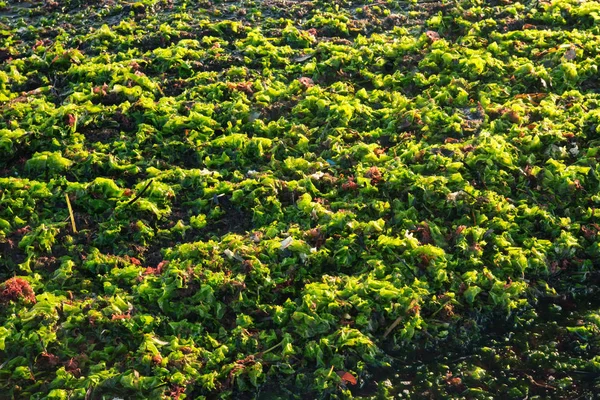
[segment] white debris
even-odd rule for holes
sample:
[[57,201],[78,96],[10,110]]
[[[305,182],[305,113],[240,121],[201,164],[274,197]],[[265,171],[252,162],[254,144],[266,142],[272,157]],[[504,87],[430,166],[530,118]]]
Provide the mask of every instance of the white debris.
[[574,144],[573,146],[569,151],[573,156],[577,156],[579,153],[579,149],[577,145],[578,144]]
[[316,209],[313,208],[311,212],[311,216],[314,220],[318,220],[319,218],[319,217],[317,213]]
[[224,254],[231,259],[235,257],[235,255],[231,250],[227,249],[225,251],[224,249]]
[[234,259],[240,261],[244,261],[244,260],[241,256],[237,255],[232,251],[228,249],[225,249],[223,253],[228,257],[231,259]]
[[462,191],[456,191],[458,192],[453,192],[448,194],[447,196],[447,200],[450,201],[456,202],[462,194]]
[[321,179],[325,174],[323,172],[319,171],[311,175],[308,176],[312,178],[312,179],[317,180]]
[[280,245],[280,250],[283,250],[290,246],[293,240],[293,238],[292,237],[288,237],[282,241]]

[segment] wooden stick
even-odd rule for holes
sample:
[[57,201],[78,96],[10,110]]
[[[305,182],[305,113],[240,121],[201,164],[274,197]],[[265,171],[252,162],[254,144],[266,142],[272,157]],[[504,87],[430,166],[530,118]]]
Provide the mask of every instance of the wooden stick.
[[332,365],[330,370],[327,376],[328,379],[329,377],[333,371],[334,367],[334,365]]
[[402,320],[402,316],[399,316],[390,326],[386,331],[383,336],[383,338],[386,338],[398,325],[401,321]]
[[75,223],[74,214],[71,205],[69,197],[67,193],[65,193],[65,196],[69,212],[71,222],[73,233],[77,233],[76,225]]
[[528,378],[531,383],[536,386],[547,389],[555,390],[558,388],[542,383],[540,383],[536,382],[532,376],[526,373],[523,373],[524,376]]

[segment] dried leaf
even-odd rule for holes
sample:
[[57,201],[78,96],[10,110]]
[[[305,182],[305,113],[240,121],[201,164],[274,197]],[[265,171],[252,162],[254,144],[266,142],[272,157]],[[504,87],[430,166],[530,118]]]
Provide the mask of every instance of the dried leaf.
[[433,42],[440,40],[440,36],[437,32],[433,31],[426,31],[426,35],[430,41],[431,40]]
[[300,79],[299,77],[299,82],[307,89],[313,86],[314,86],[314,82],[311,78],[305,77],[301,77]]
[[349,383],[352,385],[356,385],[357,383],[357,381],[355,377],[351,374],[345,371],[337,371],[338,376],[340,376],[341,380],[345,383]]

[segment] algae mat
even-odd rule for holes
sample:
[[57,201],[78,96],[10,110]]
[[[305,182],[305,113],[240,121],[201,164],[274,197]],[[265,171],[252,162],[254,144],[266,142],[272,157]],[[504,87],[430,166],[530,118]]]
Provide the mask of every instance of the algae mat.
[[0,397],[37,399],[196,398],[592,398],[600,388],[600,266],[599,121],[600,2],[592,1],[303,1],[55,1],[0,1]]

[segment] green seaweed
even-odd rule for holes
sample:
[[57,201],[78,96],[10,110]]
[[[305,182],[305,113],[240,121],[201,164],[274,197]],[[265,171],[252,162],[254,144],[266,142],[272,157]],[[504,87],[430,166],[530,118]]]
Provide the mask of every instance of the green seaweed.
[[592,398],[599,389],[598,219],[598,63],[600,3],[574,0],[485,2],[472,0],[436,2],[306,1],[216,1],[160,0],[91,2],[0,2],[0,391],[10,398],[97,398]]

